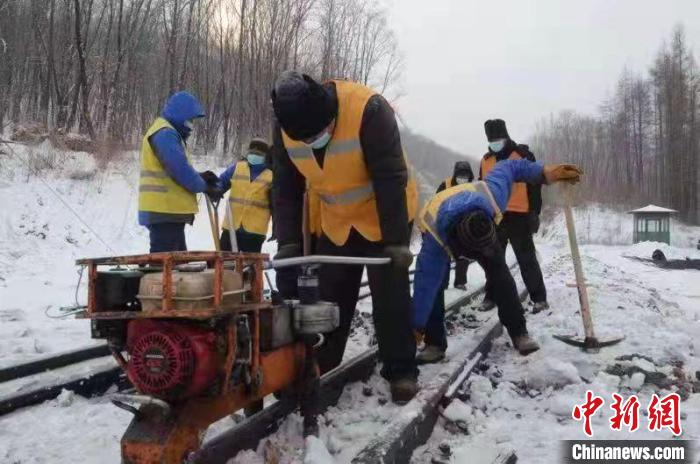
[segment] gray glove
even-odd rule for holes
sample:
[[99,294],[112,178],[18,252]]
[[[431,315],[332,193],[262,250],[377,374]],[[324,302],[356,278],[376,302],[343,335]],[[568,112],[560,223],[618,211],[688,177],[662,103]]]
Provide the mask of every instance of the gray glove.
[[391,265],[398,268],[409,268],[413,261],[413,255],[410,250],[408,246],[402,245],[389,245],[384,248],[383,252],[384,256],[391,258]]
[[[276,285],[281,297],[285,299],[293,299],[298,298],[297,280],[300,270],[298,267],[285,268],[277,269],[276,274]],[[288,243],[280,246],[274,257],[275,260],[301,256],[302,252],[302,246],[298,243]]]
[[301,244],[297,243],[290,243],[279,246],[278,250],[274,257],[275,260],[296,257],[301,256],[302,252]]

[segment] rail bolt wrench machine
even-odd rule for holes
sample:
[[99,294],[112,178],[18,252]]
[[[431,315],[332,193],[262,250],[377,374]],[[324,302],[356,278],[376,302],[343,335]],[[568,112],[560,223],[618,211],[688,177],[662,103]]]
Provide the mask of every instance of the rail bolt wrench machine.
[[[316,396],[318,392],[318,369],[314,353],[324,334],[339,327],[338,305],[320,300],[316,268],[323,263],[354,265],[388,264],[389,258],[369,258],[310,256],[273,261],[263,254],[220,252],[177,252],[77,260],[78,265],[87,266],[89,272],[87,309],[76,317],[91,320],[92,337],[107,340],[111,353],[134,388],[111,396],[114,404],[133,413],[134,418],[121,439],[122,462],[130,464],[179,464],[200,447],[202,435],[210,424],[275,392],[296,392],[304,419],[305,434],[316,433]],[[301,266],[298,300],[270,301],[263,298],[263,273],[266,268]]]

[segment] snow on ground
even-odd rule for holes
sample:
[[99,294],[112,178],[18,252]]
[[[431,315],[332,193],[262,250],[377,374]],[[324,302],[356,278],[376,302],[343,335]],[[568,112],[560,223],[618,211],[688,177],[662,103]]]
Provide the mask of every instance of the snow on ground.
[[[611,392],[639,393],[643,409],[652,391],[681,391],[688,399],[682,403],[684,438],[700,439],[700,396],[690,383],[700,368],[700,281],[697,271],[664,270],[624,256],[648,257],[658,247],[670,258],[699,256],[694,248],[700,229],[672,224],[672,247],[658,244],[631,245],[631,216],[596,207],[575,212],[588,280],[595,323],[600,339],[625,334],[625,341],[596,355],[585,354],[551,338],[552,334],[581,334],[581,323],[575,290],[565,285],[574,280],[562,216],[556,216],[542,227],[540,248],[552,311],[528,316],[529,329],[542,345],[542,350],[524,359],[513,352],[506,335],[498,339],[479,373],[470,380],[467,403],[454,403],[444,414],[460,421],[456,427],[442,418],[429,442],[413,454],[415,463],[427,463],[444,455],[439,446],[448,444],[453,453],[445,462],[480,462],[502,449],[514,449],[522,463],[538,463],[556,454],[559,439],[583,437],[581,425],[570,418],[573,405],[582,402],[587,388],[606,398],[605,415],[594,420],[595,438],[622,438],[630,435],[610,431],[606,425]],[[73,303],[77,275],[74,260],[81,257],[145,252],[148,247],[146,230],[136,224],[138,164],[134,153],[126,153],[124,162],[101,173],[86,153],[60,153],[45,145],[33,148],[14,146],[21,163],[4,155],[0,159],[0,192],[4,201],[0,213],[0,367],[91,343],[87,322],[68,319],[49,319],[44,313],[56,314],[61,306]],[[67,392],[55,400],[0,417],[0,462],[72,464],[79,448],[80,462],[119,463],[119,439],[132,416],[110,405],[105,398],[84,399]],[[338,462],[348,462],[364,440],[402,410],[389,402],[388,385],[376,374],[365,384],[354,384],[345,390],[338,405],[321,418],[321,439],[311,441],[305,458],[300,416],[294,415],[284,421],[280,430],[257,450],[239,454],[235,462],[256,463],[278,454],[279,462],[328,462],[326,451]],[[345,358],[361,353],[373,340],[370,301],[360,303]],[[187,232],[190,249],[212,249],[211,235],[204,208]],[[110,249],[72,215],[40,179],[44,180],[107,242]],[[470,288],[484,280],[480,268],[470,266]],[[666,438],[668,433],[635,432],[634,438]],[[449,356],[455,360],[462,338],[454,336]],[[232,423],[228,418],[211,429],[208,438]],[[439,365],[422,369],[421,381],[429,379]],[[455,298],[460,292],[450,289],[446,299]],[[276,244],[267,242],[264,250],[273,251]],[[84,302],[84,287],[78,297]]]
[[[105,171],[97,169],[92,156],[86,153],[62,152],[54,149],[47,142],[37,147],[13,145],[14,153],[21,161],[9,155],[0,157],[0,192],[3,206],[0,210],[0,368],[65,350],[86,346],[97,341],[90,340],[89,322],[71,319],[49,319],[46,314],[59,315],[60,307],[74,304],[78,268],[73,264],[77,258],[148,252],[148,232],[137,224],[137,207],[139,166],[136,152],[126,152],[118,164],[113,164]],[[214,249],[204,201],[200,194],[200,210],[193,227],[186,228],[189,249]],[[77,301],[85,303],[85,278]],[[276,250],[276,242],[264,244],[264,251]],[[89,226],[84,225],[69,210],[74,210]],[[202,161],[201,169],[211,168]],[[107,243],[102,243],[92,230]]]
[[[632,243],[633,225],[633,216],[606,206],[594,204],[573,208],[577,236],[580,244],[627,245]],[[568,247],[567,230],[563,210],[555,210],[549,219],[543,223],[538,236],[549,243],[561,246]],[[700,237],[699,229],[677,221],[672,214],[670,227],[671,243],[674,247],[686,249],[690,248],[695,249]],[[546,208],[545,213],[552,213],[552,208]],[[651,253],[646,257],[651,258]]]
[[[640,429],[634,433],[613,431],[608,426],[612,394],[639,395],[641,410],[646,409],[652,393],[665,394],[677,390],[685,400],[681,403],[683,434],[681,439],[696,440],[700,438],[700,337],[700,279],[697,271],[668,271],[623,257],[640,247],[588,245],[582,248],[584,270],[588,280],[594,323],[600,340],[624,334],[624,341],[597,354],[588,354],[552,338],[552,334],[582,334],[576,290],[565,286],[574,278],[568,250],[545,245],[539,247],[547,263],[543,269],[549,292],[551,311],[527,316],[530,331],[542,346],[540,351],[524,358],[514,354],[505,335],[497,340],[480,373],[471,378],[468,389],[469,399],[466,405],[450,406],[443,416],[453,416],[451,421],[441,418],[430,441],[414,453],[413,463],[456,462],[491,463],[487,458],[500,451],[514,450],[520,463],[539,463],[558,455],[560,440],[585,438],[581,424],[570,417],[574,405],[583,403],[588,389],[605,399],[605,406],[593,421],[594,439],[670,439],[671,432],[651,432],[646,429],[646,417],[640,417]],[[693,250],[673,249],[679,255]],[[467,434],[459,426],[467,427]]]

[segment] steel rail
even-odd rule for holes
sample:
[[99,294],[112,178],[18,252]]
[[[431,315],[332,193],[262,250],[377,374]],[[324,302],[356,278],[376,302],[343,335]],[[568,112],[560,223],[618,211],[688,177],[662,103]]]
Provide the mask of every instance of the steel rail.
[[[276,430],[283,419],[296,410],[297,404],[294,397],[284,395],[280,400],[206,442],[200,449],[189,456],[187,464],[224,464],[239,452],[248,449],[255,449],[261,440]],[[365,380],[373,373],[377,360],[378,350],[375,346],[322,376],[320,390],[321,403],[319,407],[320,413],[336,404],[345,386],[349,383]],[[485,291],[485,284],[460,297],[446,305],[446,316],[450,315]],[[490,349],[490,341],[500,333],[500,324],[495,323],[477,348],[484,354]],[[462,362],[454,376],[449,376],[450,383],[454,382],[455,378],[465,370]],[[416,437],[416,443],[424,439],[426,430],[422,429]],[[430,421],[434,415],[430,414],[425,420]],[[512,264],[509,269],[514,269],[518,264]],[[408,431],[399,435],[411,435]],[[428,408],[433,407],[433,402],[431,401]]]

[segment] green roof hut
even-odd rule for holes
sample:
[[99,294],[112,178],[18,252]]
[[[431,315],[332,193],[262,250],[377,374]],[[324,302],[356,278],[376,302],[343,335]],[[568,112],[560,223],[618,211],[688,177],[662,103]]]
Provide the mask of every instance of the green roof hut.
[[650,204],[650,205],[634,210],[627,212],[633,215],[634,226],[633,233],[633,243],[648,241],[664,242],[670,245],[670,215],[678,211],[666,208]]

